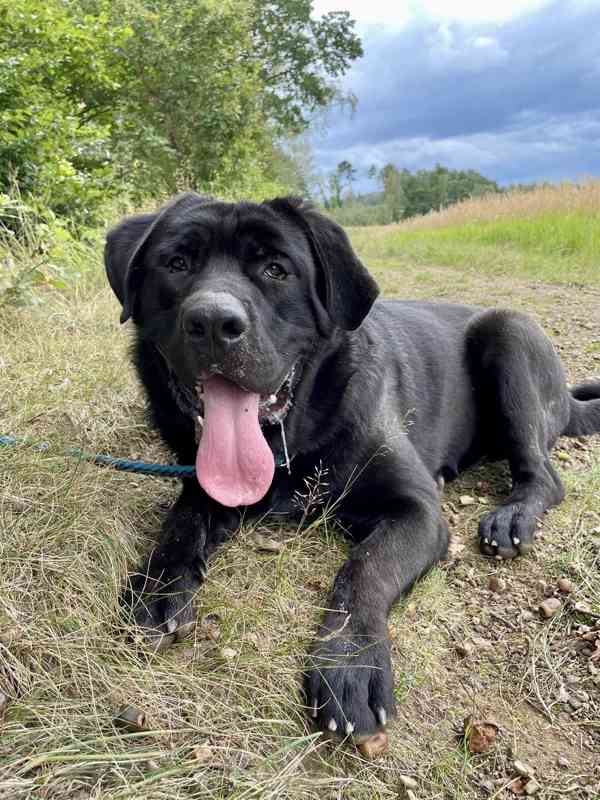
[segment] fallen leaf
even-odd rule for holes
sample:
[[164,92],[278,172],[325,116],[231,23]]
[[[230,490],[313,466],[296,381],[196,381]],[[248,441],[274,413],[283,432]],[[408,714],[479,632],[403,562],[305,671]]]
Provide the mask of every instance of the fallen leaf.
[[486,753],[495,743],[498,731],[498,726],[490,721],[474,720],[471,715],[465,719],[463,724],[464,736],[469,752],[476,754]]

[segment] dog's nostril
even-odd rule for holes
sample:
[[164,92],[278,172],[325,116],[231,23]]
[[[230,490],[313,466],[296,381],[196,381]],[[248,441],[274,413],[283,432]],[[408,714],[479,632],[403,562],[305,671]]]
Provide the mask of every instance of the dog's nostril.
[[237,339],[241,337],[245,330],[246,326],[241,318],[235,317],[232,316],[222,321],[221,326],[221,333],[224,338],[231,340]]
[[197,318],[192,317],[188,317],[185,321],[184,325],[186,333],[191,336],[202,338],[206,336],[206,327],[203,321]]

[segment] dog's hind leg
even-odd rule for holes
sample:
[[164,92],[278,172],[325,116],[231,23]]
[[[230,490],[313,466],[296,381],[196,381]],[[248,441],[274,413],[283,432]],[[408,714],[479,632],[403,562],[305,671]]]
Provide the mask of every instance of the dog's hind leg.
[[534,321],[519,312],[492,310],[484,312],[473,319],[467,332],[467,356],[477,402],[484,447],[491,458],[508,459],[512,478],[512,491],[503,503],[481,519],[479,528],[480,548],[484,554],[512,558],[532,549],[537,521],[548,508],[561,502],[565,494],[560,479],[550,462],[550,451],[569,420],[569,397],[562,365],[550,341]]

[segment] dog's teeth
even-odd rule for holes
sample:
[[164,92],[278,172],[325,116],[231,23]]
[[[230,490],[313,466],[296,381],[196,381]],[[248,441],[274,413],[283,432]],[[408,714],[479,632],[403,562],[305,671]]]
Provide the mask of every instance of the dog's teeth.
[[493,547],[497,547],[498,545],[496,540],[493,540],[492,539],[491,544]]
[[334,718],[331,718],[328,724],[328,727],[329,731],[333,732],[337,731],[337,724]]
[[350,736],[354,731],[354,726],[351,722],[347,722],[345,729],[346,736]]
[[387,721],[387,717],[386,710],[382,707],[377,710],[377,715],[379,722],[381,726],[385,726]]
[[521,539],[517,537],[513,537],[513,543],[515,546],[520,544]]

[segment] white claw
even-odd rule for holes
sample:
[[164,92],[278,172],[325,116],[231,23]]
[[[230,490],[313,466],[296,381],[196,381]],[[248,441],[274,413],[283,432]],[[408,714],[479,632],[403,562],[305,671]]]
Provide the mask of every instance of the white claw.
[[490,544],[489,543],[489,539],[486,537],[483,538],[483,543],[486,545]]
[[174,619],[170,619],[169,621],[168,619],[167,626],[166,624],[168,634],[170,634],[174,633],[177,628],[177,623]]
[[203,428],[204,420],[202,416],[198,414],[197,418],[197,422],[200,428]]
[[381,726],[385,726],[387,721],[387,717],[386,710],[382,707],[377,710],[377,716],[379,720],[379,722]]
[[497,546],[497,541],[492,539],[491,544],[493,547],[497,547],[498,545]]
[[311,714],[314,719],[318,716],[318,702],[316,699],[313,703],[312,711]]
[[346,736],[350,736],[354,731],[354,726],[351,722],[347,722],[345,729]]
[[521,541],[519,537],[513,537],[513,544],[516,545],[520,544],[520,540]]
[[337,724],[335,720],[336,719],[331,718],[328,724],[328,727],[329,731],[334,732],[337,730]]

